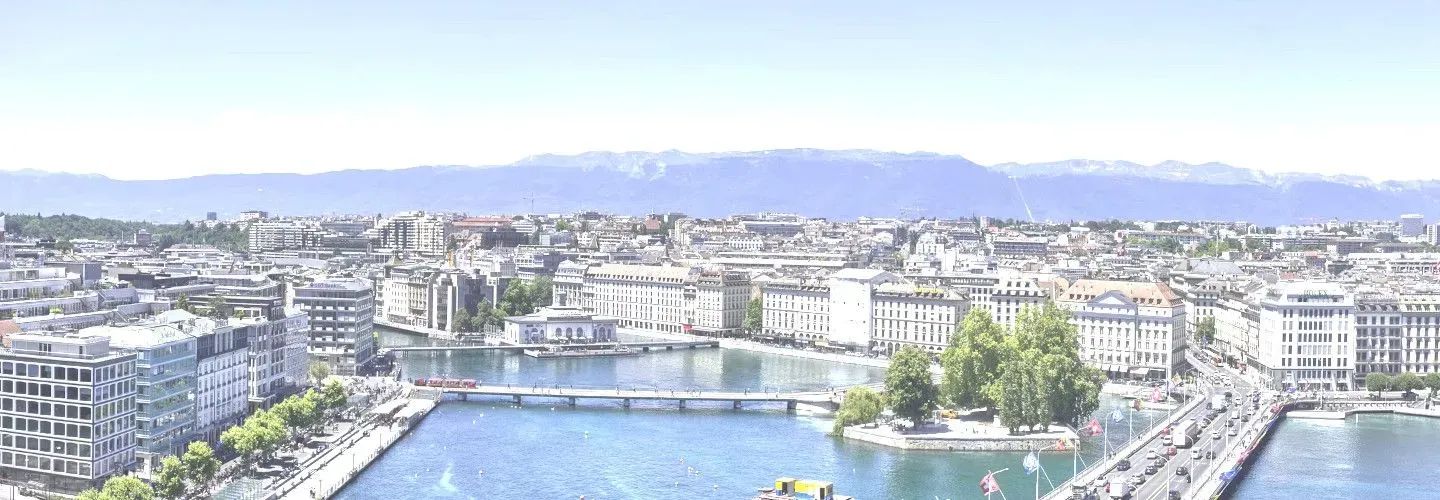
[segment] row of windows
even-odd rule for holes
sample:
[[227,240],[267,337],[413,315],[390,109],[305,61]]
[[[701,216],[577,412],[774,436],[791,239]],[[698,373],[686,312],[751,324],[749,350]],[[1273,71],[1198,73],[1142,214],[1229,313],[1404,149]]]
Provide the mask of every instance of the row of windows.
[[92,388],[80,388],[48,384],[39,384],[31,382],[20,382],[3,379],[0,383],[0,393],[7,394],[14,394],[83,401],[92,401]]
[[[9,375],[33,378],[77,382],[92,382],[92,369],[52,365],[48,364],[6,361],[0,364],[0,375]],[[134,364],[127,362],[99,368],[95,381],[103,381],[128,375],[134,371]]]
[[[47,420],[15,417],[7,416],[0,417],[0,428],[9,431],[14,431],[44,434],[81,439],[90,439],[92,430],[90,425],[63,423]],[[4,434],[3,438],[9,438],[11,434]]]
[[11,412],[27,413],[33,415],[48,416],[81,420],[90,420],[92,415],[90,406],[73,405],[20,399],[13,399],[8,398],[0,398],[0,409]]
[[79,462],[71,460],[54,459],[19,453],[3,452],[0,456],[0,464],[4,465],[65,474],[91,477],[91,465],[87,462]]

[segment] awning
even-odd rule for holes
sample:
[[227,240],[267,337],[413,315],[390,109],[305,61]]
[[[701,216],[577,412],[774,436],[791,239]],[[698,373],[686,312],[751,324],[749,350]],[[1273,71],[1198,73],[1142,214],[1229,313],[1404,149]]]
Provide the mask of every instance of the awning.
[[1144,375],[1148,374],[1151,370],[1151,368],[1143,367],[1133,367],[1128,371],[1134,375]]

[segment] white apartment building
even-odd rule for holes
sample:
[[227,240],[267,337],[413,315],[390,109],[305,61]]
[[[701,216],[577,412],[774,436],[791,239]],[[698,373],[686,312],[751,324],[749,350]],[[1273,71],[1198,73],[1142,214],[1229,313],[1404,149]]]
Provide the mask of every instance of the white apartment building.
[[873,317],[872,350],[892,354],[900,348],[908,345],[918,347],[938,356],[948,345],[958,322],[968,311],[969,305],[964,295],[953,290],[917,286],[908,282],[892,282],[878,285],[875,289],[873,300]]
[[285,315],[274,320],[258,317],[248,317],[231,321],[237,332],[244,336],[248,347],[248,397],[251,408],[267,406],[296,391],[306,382],[308,363],[307,343],[309,336],[308,315],[296,309],[285,310]]
[[1403,315],[1402,336],[1403,362],[1402,371],[1420,374],[1436,373],[1440,371],[1440,295],[1432,294],[1418,294],[1414,295],[1401,295],[1399,305]]
[[[742,326],[750,289],[748,278],[737,272],[707,271],[695,267],[655,266],[618,264],[604,264],[586,269],[581,291],[582,303],[586,309],[598,314],[617,318],[621,327],[625,327],[673,333],[692,333],[701,335],[726,336],[737,334]],[[563,292],[567,297],[574,292],[567,288]]]
[[821,281],[776,280],[761,287],[762,308],[762,329],[757,335],[764,340],[784,340],[803,345],[809,345],[827,341],[830,330],[830,288]]
[[1354,387],[1364,387],[1364,378],[1371,373],[1381,373],[1392,376],[1399,374],[1404,368],[1404,337],[1405,329],[1399,296],[1391,293],[1356,294],[1355,301],[1355,331],[1356,335]]
[[294,306],[308,315],[310,335],[308,346],[311,357],[330,366],[332,373],[343,376],[365,375],[371,367],[377,352],[372,334],[374,310],[373,292],[369,281],[357,278],[324,278],[303,286],[295,287]]
[[873,302],[875,289],[879,284],[900,281],[899,277],[889,272],[873,269],[859,269],[851,268],[835,272],[829,279],[831,310],[829,344],[839,346],[869,348],[874,328],[874,306]]
[[981,303],[988,307],[995,322],[1004,326],[1008,329],[1013,329],[1020,311],[1028,307],[1040,307],[1049,298],[1037,279],[1017,273],[1001,273],[988,294],[988,302]]
[[326,233],[317,222],[298,220],[284,220],[282,221],[263,221],[251,223],[247,228],[248,248],[249,252],[256,253],[268,251],[290,249],[313,248],[320,244],[322,236]]
[[0,351],[0,470],[7,479],[21,483],[40,482],[53,490],[73,493],[100,486],[108,476],[125,473],[134,464],[136,457],[136,411],[137,373],[135,353],[111,348],[107,337],[81,334],[14,334],[7,339],[11,347]]
[[1260,302],[1260,334],[1254,361],[1267,377],[1272,388],[1280,389],[1294,387],[1300,390],[1350,390],[1354,379],[1355,333],[1355,306],[1353,296],[1337,283],[1284,281],[1269,287]]
[[373,281],[376,318],[388,323],[449,331],[458,331],[454,322],[455,315],[464,308],[472,292],[471,285],[478,282],[459,269],[419,265],[388,265]]
[[1087,363],[1109,373],[1111,377],[1158,378],[1166,377],[1178,370],[1183,361],[1186,347],[1186,308],[1184,303],[1167,284],[1154,282],[1133,282],[1083,279],[1077,281],[1061,294],[1055,304],[1070,311],[1072,324],[1076,326],[1080,344],[1080,357]]

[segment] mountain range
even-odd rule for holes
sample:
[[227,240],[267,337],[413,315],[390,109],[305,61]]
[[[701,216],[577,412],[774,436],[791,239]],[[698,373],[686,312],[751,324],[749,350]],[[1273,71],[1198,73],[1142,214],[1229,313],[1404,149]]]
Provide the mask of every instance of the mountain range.
[[1440,181],[1379,182],[1361,177],[1268,173],[1216,163],[1194,165],[1171,161],[1149,166],[1123,161],[1068,160],[1060,162],[982,166],[956,155],[848,150],[795,149],[720,153],[653,152],[594,152],[575,155],[538,155],[504,166],[425,166],[395,170],[348,170],[314,174],[270,174],[209,175],[169,180],[115,180],[103,176],[0,170],[0,212],[66,213],[161,222],[198,219],[211,210],[226,216],[253,208],[285,215],[394,212],[406,210],[455,211],[477,214],[538,212],[561,213],[585,210],[632,214],[680,211],[698,217],[773,210],[842,219],[865,216],[957,217],[979,215],[1025,218],[1028,210],[1036,220],[1121,219],[1244,220],[1268,225],[1331,219],[1392,219],[1403,213],[1440,214]]

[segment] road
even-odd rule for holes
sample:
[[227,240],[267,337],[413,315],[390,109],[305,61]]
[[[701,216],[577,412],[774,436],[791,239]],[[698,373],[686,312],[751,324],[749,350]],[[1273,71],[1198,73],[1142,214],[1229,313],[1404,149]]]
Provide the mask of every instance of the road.
[[[1136,500],[1148,500],[1167,499],[1170,491],[1177,491],[1182,498],[1188,498],[1193,482],[1187,481],[1190,477],[1203,478],[1216,460],[1203,458],[1207,452],[1212,452],[1218,457],[1223,456],[1226,449],[1238,441],[1238,437],[1229,436],[1229,412],[1237,407],[1231,403],[1226,413],[1208,425],[1202,425],[1197,443],[1191,448],[1181,448],[1152,474],[1145,474],[1146,467],[1153,462],[1147,458],[1148,451],[1163,454],[1168,447],[1163,445],[1163,437],[1158,435],[1151,437],[1128,457],[1122,457],[1130,461],[1131,467],[1125,471],[1112,469],[1102,476],[1106,481],[1118,474],[1127,479],[1139,476],[1144,477],[1144,483],[1132,490],[1130,498]],[[1230,370],[1221,370],[1187,352],[1191,364],[1202,377],[1196,377],[1201,381],[1186,388],[1195,397],[1208,398],[1210,394],[1230,391],[1236,396],[1234,401],[1238,401],[1249,393],[1253,387],[1245,378]],[[1200,424],[1209,411],[1208,405],[1201,404],[1184,412],[1177,423],[1193,418]],[[1222,386],[1212,386],[1203,380],[1212,375],[1221,375],[1226,381]],[[1236,420],[1234,426],[1242,432],[1247,431],[1251,422]],[[1176,476],[1179,467],[1185,467],[1188,472],[1186,476]],[[1192,458],[1192,449],[1199,449],[1201,454],[1199,459]],[[1212,432],[1219,430],[1220,439],[1213,439]]]

